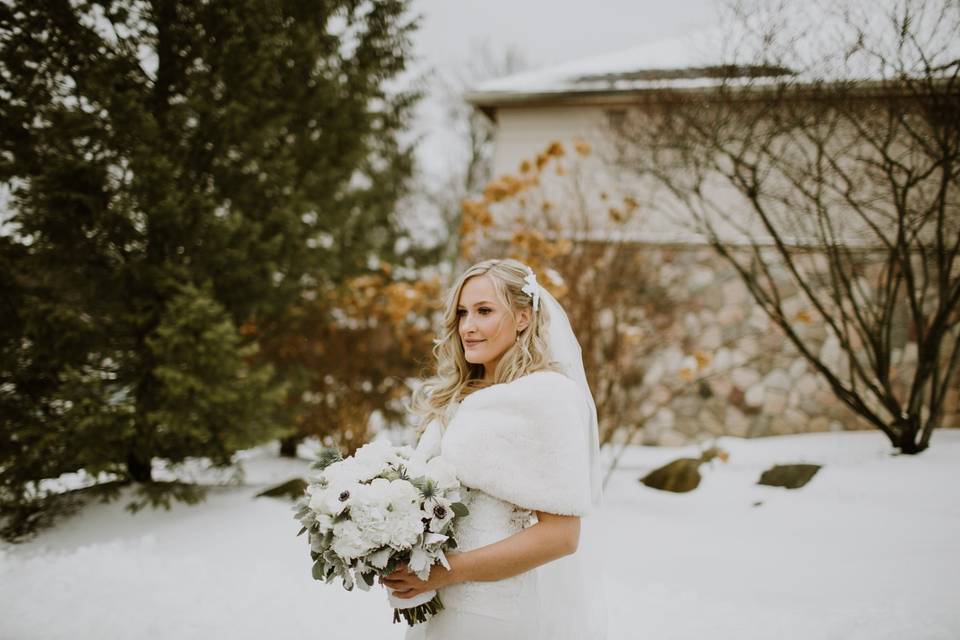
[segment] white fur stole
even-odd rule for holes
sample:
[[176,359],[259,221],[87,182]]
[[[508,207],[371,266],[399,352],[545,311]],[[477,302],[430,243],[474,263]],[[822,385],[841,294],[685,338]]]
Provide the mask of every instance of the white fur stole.
[[508,383],[494,385],[472,393],[463,400],[442,436],[434,422],[423,435],[418,449],[430,455],[438,450],[441,456],[455,466],[462,484],[527,509],[565,515],[586,515],[591,508],[589,410],[578,384],[561,373],[543,371],[527,375]]

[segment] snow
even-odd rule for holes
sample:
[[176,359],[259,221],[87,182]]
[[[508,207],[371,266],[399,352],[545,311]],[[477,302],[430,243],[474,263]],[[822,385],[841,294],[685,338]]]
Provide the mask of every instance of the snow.
[[[605,507],[597,518],[610,553],[607,565],[611,639],[741,639],[937,640],[960,637],[960,553],[956,545],[960,528],[960,430],[935,431],[930,449],[917,456],[896,456],[880,432],[820,433],[747,440],[723,436],[716,443],[730,453],[729,462],[714,461],[701,467],[703,481],[695,492],[676,495],[647,488],[636,480],[648,471],[678,457],[698,455],[697,447],[630,447],[608,484]],[[204,504],[128,514],[123,501],[92,505],[30,542],[0,548],[0,638],[15,640],[97,639],[292,638],[403,638],[403,625],[393,625],[383,591],[349,592],[311,580],[308,552],[289,502],[253,496],[264,487],[306,472],[306,461],[278,459],[275,444],[242,453],[244,484],[213,488]],[[803,462],[825,465],[804,489],[790,490],[756,485],[760,473],[771,465]]]
[[[716,29],[697,31],[680,36],[662,39],[610,53],[586,58],[492,80],[479,84],[471,90],[470,96],[476,97],[488,95],[520,93],[548,93],[574,91],[609,90],[613,91],[654,86],[663,86],[664,82],[616,80],[602,78],[645,70],[657,70],[680,69],[717,64],[721,33]],[[681,82],[683,86],[702,86],[706,84],[717,84],[715,80],[694,79]],[[677,81],[671,81],[671,86],[676,86]]]
[[747,89],[775,85],[784,79],[771,76],[724,78],[711,77],[704,69],[721,65],[755,66],[758,60],[793,70],[792,83],[803,84],[825,79],[876,82],[898,78],[902,72],[922,78],[941,66],[945,78],[952,74],[960,47],[955,31],[958,14],[954,9],[940,13],[934,8],[911,15],[909,46],[899,41],[899,26],[904,8],[892,0],[878,0],[867,14],[847,16],[831,2],[773,4],[754,12],[745,20],[719,10],[715,24],[600,55],[596,55],[480,83],[467,92],[466,99],[475,105],[491,106],[562,94],[616,93],[664,89],[699,90],[726,84]]

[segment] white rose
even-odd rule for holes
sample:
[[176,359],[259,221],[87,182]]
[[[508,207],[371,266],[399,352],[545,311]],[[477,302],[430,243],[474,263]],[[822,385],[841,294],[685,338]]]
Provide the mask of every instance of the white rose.
[[362,482],[367,481],[375,477],[379,474],[381,469],[368,461],[362,462],[353,457],[349,457],[328,467],[323,474],[330,484],[344,484]]
[[417,542],[424,530],[424,526],[422,520],[422,511],[418,508],[413,508],[408,511],[402,512],[392,512],[391,522],[390,539],[388,544],[395,549],[407,549],[413,546]]
[[420,507],[421,496],[419,490],[406,480],[395,480],[390,483],[390,519],[391,527],[389,545],[396,549],[404,549],[414,545],[424,530],[424,526],[422,521],[423,513]]
[[381,440],[365,444],[356,451],[353,457],[357,463],[369,471],[373,471],[371,478],[381,473],[389,463],[396,461],[397,457],[393,446],[386,442]]
[[415,449],[408,445],[404,445],[406,446],[399,447],[395,449],[395,455],[405,460],[411,459],[415,454]]
[[419,506],[421,495],[418,489],[411,483],[407,480],[398,479],[398,480],[389,481],[389,486],[386,490],[390,504],[399,507],[403,507],[409,504],[415,504]]
[[403,463],[406,469],[407,476],[413,479],[430,475],[426,464],[422,459],[415,457]]
[[407,481],[403,480],[389,481],[378,477],[368,485],[360,485],[350,499],[350,509],[351,519],[356,525],[365,541],[372,547],[388,545],[395,549],[405,549],[415,543],[424,530],[419,490]]
[[457,476],[455,467],[441,457],[437,456],[427,461],[427,468],[430,478],[436,481],[438,486],[442,491],[446,491],[459,488],[460,484]]
[[374,547],[386,545],[390,539],[391,519],[389,496],[389,482],[381,479],[376,479],[368,486],[363,486],[354,498],[351,504],[350,517],[360,531],[367,543]]
[[373,549],[365,540],[356,524],[350,520],[345,520],[335,524],[333,528],[334,539],[331,547],[333,551],[346,560],[350,560],[361,556]]

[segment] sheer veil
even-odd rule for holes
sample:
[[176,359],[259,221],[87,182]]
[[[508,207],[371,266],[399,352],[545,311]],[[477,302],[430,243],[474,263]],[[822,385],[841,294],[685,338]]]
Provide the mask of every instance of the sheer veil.
[[581,534],[577,552],[539,567],[537,584],[542,624],[540,637],[544,639],[599,640],[606,637],[606,623],[607,619],[602,548],[596,514],[602,502],[602,476],[599,449],[599,431],[596,407],[585,373],[581,348],[564,310],[557,300],[542,286],[536,285],[540,300],[549,317],[548,342],[552,359],[560,365],[566,375],[579,384],[589,411],[590,423],[584,444],[589,454],[589,477],[592,493],[592,513],[581,518]]

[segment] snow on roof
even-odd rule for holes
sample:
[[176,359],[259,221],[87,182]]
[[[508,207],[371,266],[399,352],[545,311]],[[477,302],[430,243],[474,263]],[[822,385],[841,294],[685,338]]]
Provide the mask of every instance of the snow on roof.
[[[775,85],[789,75],[799,84],[814,83],[822,80],[843,82],[855,79],[867,85],[878,85],[907,76],[922,78],[938,68],[946,80],[953,73],[960,57],[960,43],[952,27],[955,22],[924,15],[914,26],[917,46],[898,48],[896,38],[891,41],[889,25],[868,25],[872,30],[866,35],[834,16],[808,11],[802,6],[796,6],[790,17],[791,32],[785,32],[782,47],[767,49],[766,32],[752,24],[717,26],[611,53],[482,82],[466,93],[465,100],[480,108],[547,98],[628,93],[664,89],[705,89],[726,83],[747,88]],[[782,61],[764,65],[753,64],[758,60]]]
[[715,86],[725,75],[720,68],[721,46],[719,30],[709,30],[657,41],[617,52],[565,63],[538,70],[524,72],[484,82],[472,88],[467,94],[468,101],[477,104],[501,98],[506,99],[543,94],[613,92],[669,86],[676,87]]

